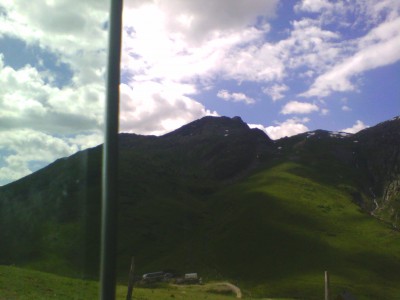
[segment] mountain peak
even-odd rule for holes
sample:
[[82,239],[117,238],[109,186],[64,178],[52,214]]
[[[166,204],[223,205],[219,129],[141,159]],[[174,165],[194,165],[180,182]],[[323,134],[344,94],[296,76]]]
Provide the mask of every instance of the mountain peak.
[[[202,118],[194,121],[183,126],[172,132],[165,135],[165,137],[178,136],[186,136],[209,135],[217,135],[228,136],[233,133],[247,133],[255,131],[249,127],[238,115],[232,118],[224,116],[220,117],[210,116],[206,116]],[[265,133],[265,138],[269,139]]]

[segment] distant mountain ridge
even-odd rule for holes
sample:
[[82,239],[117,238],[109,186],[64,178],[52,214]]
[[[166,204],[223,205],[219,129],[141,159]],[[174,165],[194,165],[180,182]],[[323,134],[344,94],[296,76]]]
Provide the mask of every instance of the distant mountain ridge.
[[[165,268],[180,270],[198,270],[210,278],[232,278],[253,289],[260,284],[262,291],[290,291],[288,296],[296,296],[294,280],[287,286],[285,279],[299,276],[298,269],[315,275],[328,266],[346,279],[350,276],[345,266],[351,266],[360,276],[377,280],[386,273],[393,275],[388,282],[400,281],[397,270],[400,264],[384,257],[399,257],[400,249],[398,234],[400,203],[400,117],[395,118],[353,134],[348,134],[317,130],[273,141],[261,130],[251,128],[238,117],[204,117],[163,136],[147,136],[120,133],[119,214],[119,272],[124,276],[127,262],[133,254],[138,260],[138,271],[148,272]],[[96,276],[98,265],[101,159],[102,147],[98,146],[56,161],[44,169],[8,185],[0,188],[0,229],[0,264],[16,263],[44,270],[76,276],[77,270],[86,276]],[[314,291],[319,290],[310,280],[308,299],[313,299]],[[265,284],[278,279],[282,281],[277,286]],[[241,254],[247,256],[246,263],[238,261]],[[380,248],[381,243],[388,245],[384,250]],[[369,228],[359,233],[357,228]],[[384,223],[376,221],[371,215],[376,217]]]

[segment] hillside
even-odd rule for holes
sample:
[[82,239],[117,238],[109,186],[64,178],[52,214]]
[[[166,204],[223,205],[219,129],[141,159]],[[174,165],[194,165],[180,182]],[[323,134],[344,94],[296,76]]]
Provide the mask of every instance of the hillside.
[[[396,118],[352,135],[319,130],[276,141],[270,140],[262,131],[250,128],[239,118],[205,117],[161,137],[120,134],[120,173],[118,269],[121,278],[125,278],[131,255],[136,256],[138,273],[168,269],[183,272],[197,271],[206,279],[228,279],[239,284],[254,295],[319,299],[323,291],[323,270],[331,271],[334,293],[348,289],[360,299],[392,299],[399,294],[400,241],[397,229],[399,207],[400,119]],[[57,161],[32,175],[0,188],[0,229],[0,263],[21,265],[72,276],[96,277],[98,262],[101,146]]]
[[[95,281],[68,278],[57,275],[31,270],[23,269],[11,266],[0,266],[0,299],[11,300],[17,299],[42,300],[69,300],[71,299],[78,300],[99,299],[99,284]],[[136,286],[134,289],[134,299],[150,300],[164,300],[169,298],[195,300],[206,299],[211,300],[236,299],[235,295],[229,289],[221,287],[227,287],[222,283],[213,283],[200,286],[176,286],[163,284],[154,288],[145,288]],[[116,300],[125,300],[127,292],[127,285],[118,285],[116,291]],[[6,274],[8,276],[1,276]]]

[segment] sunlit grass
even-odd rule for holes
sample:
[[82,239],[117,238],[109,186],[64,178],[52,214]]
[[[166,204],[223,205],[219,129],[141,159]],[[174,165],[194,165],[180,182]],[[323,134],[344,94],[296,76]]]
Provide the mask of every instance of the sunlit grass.
[[295,297],[301,299],[319,299],[323,297],[324,271],[328,270],[332,275],[332,294],[336,295],[345,290],[350,291],[360,299],[392,299],[400,292],[395,283],[399,279],[398,270],[400,258],[400,238],[399,232],[362,211],[354,202],[350,193],[353,184],[344,173],[341,180],[328,179],[336,177],[337,173],[321,174],[321,178],[316,177],[308,167],[297,163],[285,162],[260,171],[245,180],[240,184],[223,189],[215,198],[214,207],[220,228],[214,229],[221,240],[214,246],[217,253],[219,248],[230,249],[229,253],[220,254],[217,261],[221,269],[228,271],[226,275],[243,282],[253,295],[275,297]]

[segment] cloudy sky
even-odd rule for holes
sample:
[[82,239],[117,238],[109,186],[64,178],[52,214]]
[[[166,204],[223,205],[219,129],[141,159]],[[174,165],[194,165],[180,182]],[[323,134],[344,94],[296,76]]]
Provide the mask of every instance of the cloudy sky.
[[[309,0],[125,0],[123,38],[120,129],[125,132],[160,135],[205,115],[238,116],[253,127],[261,128],[273,139],[317,129],[354,132],[400,115],[400,0],[345,0],[341,1]],[[59,158],[101,143],[102,139],[107,34],[108,2],[97,0],[2,0],[0,6],[0,186],[30,173]]]

